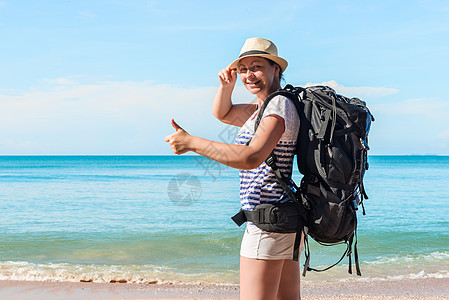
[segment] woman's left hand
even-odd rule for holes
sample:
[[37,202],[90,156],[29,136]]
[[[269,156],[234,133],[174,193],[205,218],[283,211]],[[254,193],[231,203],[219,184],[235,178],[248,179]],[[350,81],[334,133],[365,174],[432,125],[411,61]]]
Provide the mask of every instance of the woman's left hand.
[[165,137],[165,141],[168,142],[174,153],[178,155],[191,151],[189,144],[190,141],[192,136],[189,134],[183,129],[172,119],[171,122],[172,125],[176,131],[176,132],[172,134]]

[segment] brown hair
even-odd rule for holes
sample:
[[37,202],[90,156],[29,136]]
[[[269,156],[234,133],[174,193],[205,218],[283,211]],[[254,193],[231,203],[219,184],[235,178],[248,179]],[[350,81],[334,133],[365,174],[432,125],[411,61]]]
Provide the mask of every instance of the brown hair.
[[272,65],[277,65],[279,69],[279,81],[284,80],[284,78],[281,67],[275,62],[269,59],[264,57],[264,59],[268,61],[270,64],[270,65],[274,66]]

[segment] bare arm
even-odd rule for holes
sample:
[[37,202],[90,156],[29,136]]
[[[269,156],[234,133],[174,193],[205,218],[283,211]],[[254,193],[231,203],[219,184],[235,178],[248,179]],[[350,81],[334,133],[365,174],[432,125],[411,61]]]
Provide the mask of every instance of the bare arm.
[[169,143],[172,148],[174,153],[179,155],[190,151],[194,152],[228,166],[239,169],[253,169],[259,166],[268,156],[273,150],[283,133],[285,129],[284,119],[276,115],[270,115],[263,118],[253,138],[248,146],[244,145],[228,144],[213,141],[190,135],[172,120],[172,124],[176,131],[175,133],[166,137],[165,141]]
[[220,86],[218,90],[214,99],[212,112],[215,117],[224,123],[233,125],[241,127],[245,122],[257,108],[256,104],[238,104],[236,105],[232,104],[231,96],[237,79],[237,75],[236,70],[232,70],[227,67],[219,72],[218,76],[220,81]]

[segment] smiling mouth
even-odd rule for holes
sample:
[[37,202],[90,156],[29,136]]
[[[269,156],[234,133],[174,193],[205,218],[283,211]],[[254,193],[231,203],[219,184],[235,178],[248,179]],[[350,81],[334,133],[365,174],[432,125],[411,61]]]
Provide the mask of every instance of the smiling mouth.
[[260,80],[259,80],[255,82],[247,82],[247,85],[252,86],[254,86],[258,84],[259,82],[260,84]]

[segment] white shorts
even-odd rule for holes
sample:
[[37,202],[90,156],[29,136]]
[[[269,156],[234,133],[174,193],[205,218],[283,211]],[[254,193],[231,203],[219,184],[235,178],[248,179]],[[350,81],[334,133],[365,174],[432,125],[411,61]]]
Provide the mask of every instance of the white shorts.
[[[293,259],[294,245],[296,233],[275,233],[263,231],[253,224],[248,223],[242,240],[240,255],[249,258],[270,260],[287,259]],[[301,236],[300,251],[302,251],[304,247],[304,237]]]

